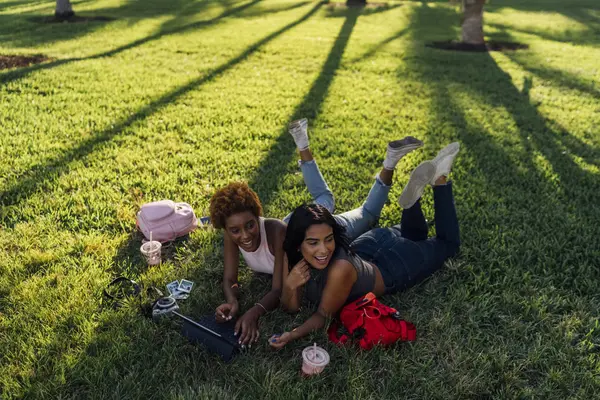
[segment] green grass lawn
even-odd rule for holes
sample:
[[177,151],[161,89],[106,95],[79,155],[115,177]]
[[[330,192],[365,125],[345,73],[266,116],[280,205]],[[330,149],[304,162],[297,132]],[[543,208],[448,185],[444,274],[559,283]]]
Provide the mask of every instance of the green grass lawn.
[[[427,41],[459,39],[459,9],[447,2],[400,1],[378,8],[348,10],[315,2],[287,0],[123,0],[73,1],[78,15],[115,17],[112,21],[71,24],[38,24],[34,19],[54,13],[52,0],[0,0],[0,54],[45,54],[54,60],[0,74],[0,398],[327,398],[380,399],[593,398],[600,393],[600,128],[600,3],[596,0],[492,0],[486,7],[486,38],[524,42],[530,49],[512,53],[456,53],[425,47]],[[176,323],[156,324],[141,316],[134,304],[118,311],[102,308],[102,289],[113,277],[124,274],[146,285],[160,286],[180,277],[197,282],[190,298],[181,305],[186,314],[198,316],[211,311],[221,302],[222,235],[212,230],[200,230],[169,248],[161,266],[148,269],[139,256],[140,235],[135,232],[135,214],[142,203],[167,198],[189,202],[200,216],[206,213],[212,191],[232,180],[247,180],[262,198],[267,216],[282,217],[309,197],[296,164],[295,147],[284,126],[300,116],[309,118],[311,146],[336,197],[338,212],[360,206],[383,159],[386,142],[411,134],[427,144],[401,161],[380,225],[397,224],[401,210],[395,201],[413,168],[452,140],[463,145],[452,174],[463,245],[461,255],[424,284],[383,300],[417,325],[418,341],[368,352],[331,346],[321,332],[274,353],[265,338],[297,325],[306,317],[274,312],[261,320],[261,343],[229,365],[181,337]],[[301,349],[316,340],[333,358],[325,373],[309,381],[299,377]],[[247,307],[269,288],[269,281],[244,270],[242,303]],[[426,216],[433,218],[431,191],[425,191]]]

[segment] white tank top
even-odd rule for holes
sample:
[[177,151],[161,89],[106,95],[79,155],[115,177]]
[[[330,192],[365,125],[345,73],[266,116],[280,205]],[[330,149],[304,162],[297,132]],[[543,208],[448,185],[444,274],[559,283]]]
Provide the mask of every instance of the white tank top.
[[247,265],[255,272],[273,274],[274,268],[274,255],[270,252],[267,240],[264,218],[259,216],[260,230],[260,246],[253,252],[247,252],[240,248],[239,249]]

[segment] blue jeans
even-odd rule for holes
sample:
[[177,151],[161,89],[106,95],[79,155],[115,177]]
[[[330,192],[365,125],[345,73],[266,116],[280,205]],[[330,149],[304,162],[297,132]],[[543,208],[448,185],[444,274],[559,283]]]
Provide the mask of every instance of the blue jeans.
[[[339,224],[345,227],[348,238],[352,241],[375,226],[380,216],[383,207],[387,199],[391,187],[386,185],[377,177],[365,201],[361,207],[338,215],[333,216]],[[334,197],[319,169],[315,160],[301,163],[300,166],[306,186],[310,193],[315,204],[321,205],[333,213],[335,206]],[[288,224],[291,213],[282,220]]]
[[454,203],[451,183],[433,187],[436,231],[436,238],[427,238],[428,228],[418,200],[413,207],[403,210],[401,224],[388,228],[382,228],[374,229],[362,235],[352,243],[351,248],[364,260],[370,262],[377,266],[381,273],[386,287],[386,293],[391,293],[406,289],[417,284],[432,274],[443,266],[445,260],[457,254],[460,244],[458,223]]

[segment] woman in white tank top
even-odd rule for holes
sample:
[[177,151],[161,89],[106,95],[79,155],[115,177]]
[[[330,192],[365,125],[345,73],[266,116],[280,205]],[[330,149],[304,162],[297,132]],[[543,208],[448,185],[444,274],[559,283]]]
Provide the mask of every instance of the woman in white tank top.
[[[224,322],[237,316],[239,311],[238,294],[238,267],[240,253],[247,264],[254,271],[273,275],[271,290],[257,302],[236,321],[235,330],[240,338],[240,343],[244,345],[254,343],[259,339],[258,320],[262,315],[278,307],[284,276],[287,276],[287,266],[283,249],[287,216],[284,221],[262,217],[262,206],[256,194],[246,183],[234,182],[218,190],[212,197],[210,203],[211,220],[215,228],[224,230],[224,269],[223,286],[226,302],[216,308],[216,318],[218,322]],[[402,140],[388,143],[384,164],[363,206],[349,212],[334,216],[340,225],[344,226],[349,237],[354,238],[367,231],[375,225],[380,215],[381,210],[387,199],[395,166],[402,156],[415,149],[422,146],[422,142],[409,136]],[[289,130],[298,148],[301,160],[300,166],[305,182],[314,202],[323,206],[333,213],[334,198],[308,148],[307,119],[291,122]]]

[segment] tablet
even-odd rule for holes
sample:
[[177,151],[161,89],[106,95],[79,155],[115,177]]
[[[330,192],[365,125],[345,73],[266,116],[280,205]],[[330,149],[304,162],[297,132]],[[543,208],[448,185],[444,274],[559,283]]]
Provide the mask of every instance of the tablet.
[[202,317],[196,321],[175,311],[174,314],[183,320],[182,333],[187,338],[193,343],[199,343],[205,346],[208,351],[219,354],[225,362],[231,361],[237,353],[239,353],[241,347],[238,342],[239,338],[234,335],[235,320],[233,320],[222,323],[217,323],[214,314],[209,314]]

